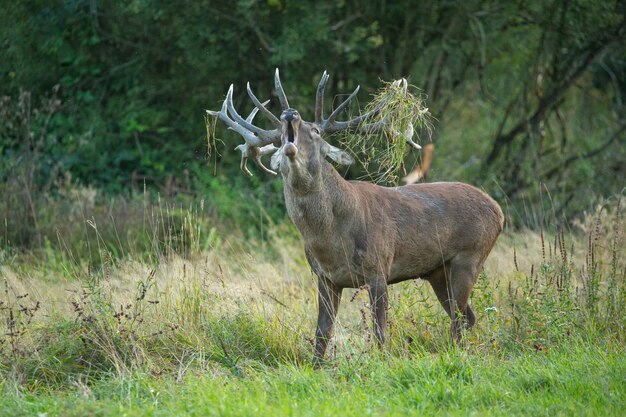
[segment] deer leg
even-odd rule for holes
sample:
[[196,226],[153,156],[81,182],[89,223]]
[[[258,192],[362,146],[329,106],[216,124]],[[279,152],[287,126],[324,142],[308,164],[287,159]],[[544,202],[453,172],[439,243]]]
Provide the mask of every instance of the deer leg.
[[328,342],[332,336],[333,327],[341,297],[342,289],[337,286],[329,280],[320,276],[318,279],[318,318],[315,342],[315,360],[317,365],[322,361],[325,353]]
[[442,306],[453,322],[455,317],[455,309],[453,299],[450,295],[451,293],[451,289],[449,284],[450,278],[450,270],[445,266],[443,266],[438,269],[430,273],[427,279],[431,285],[436,295]]
[[463,328],[470,329],[475,323],[475,316],[468,303],[469,295],[477,277],[479,268],[471,257],[467,258],[462,256],[452,260],[449,264],[449,268],[444,266],[430,274],[429,281],[440,302],[451,319],[451,323],[450,330],[453,341],[459,342],[461,338]]
[[453,336],[459,341],[462,328],[469,329],[474,326],[476,320],[473,312],[470,307],[468,302],[471,291],[478,277],[484,258],[480,258],[475,255],[467,255],[459,254],[451,261],[452,293],[455,299],[457,311],[463,314],[460,318],[457,313],[457,319],[454,324]]
[[388,297],[386,279],[383,277],[369,283],[369,295],[372,315],[374,332],[378,345],[381,349],[384,344],[387,321]]

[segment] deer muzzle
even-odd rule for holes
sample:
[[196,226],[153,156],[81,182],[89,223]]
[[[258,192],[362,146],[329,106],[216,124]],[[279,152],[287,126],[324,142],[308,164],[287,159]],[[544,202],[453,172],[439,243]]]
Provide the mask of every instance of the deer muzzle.
[[282,126],[282,135],[283,153],[292,160],[294,159],[298,151],[297,147],[298,141],[298,136],[301,120],[299,113],[293,109],[288,109],[282,112],[280,119]]

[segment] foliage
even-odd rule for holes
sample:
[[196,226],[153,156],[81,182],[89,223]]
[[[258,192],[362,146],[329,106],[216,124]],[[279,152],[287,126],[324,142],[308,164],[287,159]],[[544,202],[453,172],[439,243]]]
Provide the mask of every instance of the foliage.
[[[38,192],[56,188],[55,180],[69,174],[77,184],[116,194],[143,187],[167,197],[174,194],[208,195],[211,175],[219,173],[233,192],[231,199],[267,186],[239,181],[234,134],[218,126],[217,136],[225,139],[207,161],[202,109],[217,107],[230,83],[240,91],[249,80],[258,92],[270,97],[272,68],[279,66],[292,104],[304,115],[312,113],[315,79],[324,68],[331,74],[331,89],[338,95],[361,83],[366,94],[376,91],[380,78],[390,80],[406,76],[428,96],[427,104],[437,121],[433,138],[438,150],[430,177],[434,180],[463,180],[479,185],[518,208],[541,201],[539,190],[546,188],[562,199],[556,209],[571,220],[598,199],[620,192],[624,175],[624,148],[618,145],[624,136],[624,5],[619,1],[485,2],[474,0],[467,2],[446,1],[415,4],[407,1],[375,3],[360,0],[333,2],[293,1],[180,2],[173,4],[156,0],[144,0],[127,3],[27,0],[8,4],[0,10],[0,88],[4,109],[0,131],[0,157],[3,182],[15,167],[27,171],[20,158],[30,146],[39,159],[30,159],[39,173],[26,188],[35,202]],[[25,93],[43,113],[32,117],[30,128],[6,123],[17,115]],[[36,227],[32,207],[17,221],[25,231]],[[44,100],[56,100],[52,117],[46,123]],[[23,130],[45,133],[44,141],[29,140]],[[236,94],[238,106],[251,106],[243,94]],[[18,195],[13,186],[2,184],[3,194]],[[409,153],[404,165],[410,167],[418,156]],[[24,238],[19,240],[28,247],[34,241]],[[263,201],[263,210],[275,211]],[[277,112],[276,99],[269,108]],[[356,169],[349,176],[363,175]]]
[[397,184],[398,180],[397,174],[403,167],[406,153],[419,147],[414,141],[420,139],[419,133],[415,136],[415,132],[424,132],[430,137],[432,130],[432,126],[427,109],[424,104],[424,97],[409,90],[405,80],[400,80],[393,82],[388,82],[373,95],[372,99],[365,108],[366,113],[372,112],[372,117],[369,117],[361,123],[360,129],[366,131],[374,128],[379,125],[385,127],[380,131],[373,134],[353,133],[346,133],[340,142],[357,156],[366,173],[368,178],[376,182]]

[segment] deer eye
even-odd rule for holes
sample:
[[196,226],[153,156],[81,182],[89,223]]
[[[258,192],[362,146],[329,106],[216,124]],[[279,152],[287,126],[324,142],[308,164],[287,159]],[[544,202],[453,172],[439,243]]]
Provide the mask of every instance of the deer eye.
[[316,127],[312,127],[311,129],[311,133],[312,132],[319,135],[320,133],[319,129]]

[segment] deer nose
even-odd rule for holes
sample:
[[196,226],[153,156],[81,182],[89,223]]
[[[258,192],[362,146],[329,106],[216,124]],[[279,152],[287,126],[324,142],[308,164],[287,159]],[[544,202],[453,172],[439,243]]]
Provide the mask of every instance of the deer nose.
[[298,111],[293,109],[287,109],[282,113],[281,118],[282,119],[288,122],[291,122],[300,118]]

